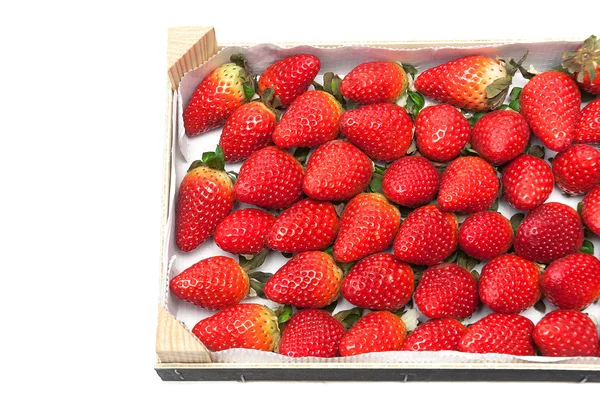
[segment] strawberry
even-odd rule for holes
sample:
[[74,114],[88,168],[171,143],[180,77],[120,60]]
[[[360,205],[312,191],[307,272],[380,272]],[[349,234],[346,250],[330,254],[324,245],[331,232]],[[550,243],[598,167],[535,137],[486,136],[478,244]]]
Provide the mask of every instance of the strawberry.
[[359,319],[353,327],[345,334],[340,343],[340,356],[351,356],[361,354],[374,352],[395,351],[399,350],[406,337],[406,326],[400,317],[388,311],[376,311],[368,314]]
[[475,353],[493,353],[508,354],[522,356],[531,356],[535,355],[532,334],[535,325],[528,318],[515,314],[490,314],[472,325],[468,327],[466,334],[459,340],[458,350],[462,352]]
[[482,270],[479,282],[479,293],[481,301],[496,313],[517,314],[533,306],[541,298],[540,281],[540,272],[537,264],[512,254],[507,254],[495,258],[487,263]]
[[364,309],[396,311],[404,306],[410,299],[414,289],[414,273],[409,265],[399,261],[392,255],[388,253],[377,253],[363,259],[354,265],[342,283],[342,294],[344,298],[354,305]]
[[544,316],[536,325],[533,332],[533,337],[536,345],[543,356],[558,357],[598,356],[598,335],[596,327],[593,321],[584,313],[574,310],[555,310]]
[[310,251],[298,254],[292,258],[275,273],[267,282],[264,288],[265,295],[271,300],[278,303],[291,305],[300,308],[321,308],[330,304],[339,297],[342,283],[343,272],[335,263],[332,257],[326,253],[318,251]]
[[532,261],[548,263],[575,252],[581,248],[584,234],[581,220],[577,212],[569,206],[554,202],[549,202],[531,210],[522,222],[516,233],[514,241],[514,248],[517,255]]
[[588,229],[597,235],[600,235],[600,185],[587,193],[583,200],[581,215],[583,222]]
[[267,235],[275,220],[274,216],[262,210],[250,208],[235,211],[227,216],[216,228],[214,236],[214,240],[218,247],[227,252],[234,254],[244,254],[249,255],[256,254],[265,248],[267,243]]
[[422,314],[430,318],[440,318],[447,317],[463,319],[469,316],[476,310],[479,303],[479,299],[476,280],[467,270],[455,264],[447,263],[441,263],[425,270],[415,291],[414,300]]
[[394,103],[405,93],[408,83],[407,75],[400,64],[393,62],[366,62],[357,66],[346,75],[341,82],[340,91],[343,96],[359,104],[364,105],[387,102],[388,103]]
[[242,165],[235,187],[235,197],[241,202],[269,209],[281,209],[289,206],[298,200],[302,195],[303,168],[293,156],[286,152],[273,146],[269,146],[253,153]]
[[470,256],[480,260],[488,260],[498,256],[507,252],[511,246],[514,236],[512,227],[508,219],[498,212],[488,211],[478,212],[467,217],[462,224],[459,231],[459,246]]
[[563,61],[562,66],[570,72],[581,88],[593,94],[600,95],[600,42],[595,35],[589,37],[577,51],[567,52],[563,53]]
[[389,247],[398,231],[400,223],[400,212],[386,200],[383,195],[376,193],[361,193],[348,202],[341,215],[339,233],[334,245],[334,256],[337,261],[345,263],[355,261],[370,255],[384,250]]
[[325,358],[338,356],[340,343],[346,331],[342,323],[325,311],[314,309],[307,309],[299,311],[291,317],[283,331],[279,349],[279,353],[286,356],[295,357],[308,357],[308,356]]
[[207,318],[200,321],[191,330],[210,351],[218,351],[235,348],[255,349],[265,351],[273,351],[279,341],[280,333],[276,316],[269,308],[258,304],[239,304],[227,308]]
[[574,139],[575,127],[578,119],[581,101],[580,92],[573,79],[564,73],[549,71],[534,76],[524,87],[520,96],[520,111],[529,124],[535,136],[539,138],[545,146],[554,151],[560,152],[566,150]]
[[600,261],[592,255],[581,253],[568,255],[553,262],[545,269],[541,279],[541,287],[542,291],[548,300],[558,308],[580,310],[585,308],[593,302],[600,298]]
[[467,328],[455,319],[448,318],[437,319],[429,320],[416,328],[406,339],[400,350],[411,351],[441,351],[445,350],[458,351],[458,343],[462,336],[467,332]]
[[337,138],[339,131],[339,123],[343,108],[334,96],[324,91],[312,90],[302,94],[291,104],[281,118],[272,135],[273,142],[278,146],[283,148],[300,147],[315,147]]
[[417,209],[408,215],[402,224],[394,243],[394,254],[399,260],[418,265],[433,265],[442,261],[455,251],[458,243],[458,223],[454,214],[442,212],[437,205],[428,205]]
[[472,129],[470,142],[474,150],[493,166],[503,165],[516,157],[525,151],[530,137],[529,127],[526,120],[518,112],[509,109],[493,111],[485,115],[476,122]]
[[582,144],[572,146],[565,151],[557,155],[552,162],[552,169],[556,183],[560,190],[570,195],[579,195],[584,194],[600,184],[600,151],[590,145]]
[[387,168],[383,176],[382,183],[382,189],[385,196],[392,201],[400,205],[408,207],[418,207],[428,203],[435,198],[439,189],[441,178],[440,174],[436,168],[425,158],[420,156],[406,156],[397,160]]
[[281,252],[297,253],[297,252],[326,249],[333,243],[339,228],[339,219],[332,203],[316,201],[311,199],[304,199],[282,212],[277,218],[268,231],[267,240],[268,247]]
[[462,157],[455,160],[449,165],[442,175],[439,193],[438,194],[438,202],[442,210],[452,212],[469,213],[473,213],[486,210],[492,205],[498,194],[499,186],[499,181],[496,175],[496,172],[492,166],[482,159],[478,157],[471,156],[469,157]]
[[352,143],[358,147],[373,159],[387,162],[391,162],[405,155],[412,141],[414,128],[412,120],[404,108],[394,104],[384,103],[365,106],[357,109],[347,111],[341,116],[340,125],[341,133]]
[[551,168],[544,160],[528,154],[525,154],[518,157],[507,165],[502,172],[502,177],[503,197],[514,208],[528,211],[544,203],[549,197],[552,192],[554,185],[554,178]]
[[469,140],[471,135],[471,127],[466,117],[455,108],[446,104],[437,105],[426,107],[418,113],[415,123],[415,130],[416,144],[419,151],[423,156],[431,160],[441,162],[447,162],[459,156],[462,150]]
[[600,144],[600,99],[596,99],[587,104],[582,110],[577,124],[575,130],[574,143],[581,143]]
[[349,142],[342,140],[335,140],[322,145],[314,151],[308,160],[303,185],[304,192],[312,199],[332,201],[343,201],[351,198],[366,189],[371,179],[373,168],[373,162],[362,152]]
[[261,75],[258,81],[258,93],[262,95],[266,88],[274,88],[274,95],[279,98],[282,107],[288,107],[298,96],[307,91],[312,82],[316,77],[320,69],[321,65],[319,58],[313,55],[307,54],[298,54],[277,61],[269,66]]

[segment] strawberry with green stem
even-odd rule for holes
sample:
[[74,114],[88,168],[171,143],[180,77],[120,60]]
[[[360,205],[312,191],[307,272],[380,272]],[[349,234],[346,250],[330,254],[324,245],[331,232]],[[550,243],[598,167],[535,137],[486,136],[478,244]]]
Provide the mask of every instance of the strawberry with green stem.
[[581,88],[593,94],[600,95],[600,41],[596,36],[592,35],[584,41],[583,45],[578,50],[563,53],[563,58],[562,67],[566,69],[569,73],[573,74],[573,77]]

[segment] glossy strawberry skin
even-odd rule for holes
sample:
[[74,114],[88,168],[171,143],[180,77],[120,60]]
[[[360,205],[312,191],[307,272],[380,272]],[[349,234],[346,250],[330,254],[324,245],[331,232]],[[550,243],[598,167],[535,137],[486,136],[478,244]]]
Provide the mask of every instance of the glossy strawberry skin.
[[341,133],[352,143],[366,153],[371,159],[387,162],[391,162],[405,155],[412,141],[414,128],[412,120],[405,109],[395,104],[384,103],[365,106],[357,109],[346,111],[342,116],[340,122]]
[[262,73],[258,81],[258,93],[262,95],[265,89],[270,88],[274,88],[274,95],[279,97],[282,107],[288,107],[298,96],[307,91],[312,82],[316,77],[320,69],[321,65],[319,58],[313,55],[307,54],[300,54],[284,58],[273,63]]
[[[592,101],[584,107],[580,114],[578,122],[575,129],[575,136],[574,143],[580,143],[596,144],[600,143],[600,98]],[[600,78],[600,71],[598,75]],[[600,82],[598,86],[600,89]]]
[[265,248],[267,243],[267,235],[271,227],[275,221],[275,216],[258,209],[248,208],[235,211],[227,216],[217,227],[215,231],[214,238],[215,243],[224,251],[234,254],[256,254]]
[[542,318],[535,327],[533,333],[533,337],[536,345],[542,356],[559,357],[598,356],[598,333],[594,322],[585,314],[581,312],[573,310],[556,310],[549,313]]
[[528,122],[534,134],[550,149],[558,152],[566,150],[574,139],[576,124],[580,113],[581,98],[579,90],[574,80],[569,76],[563,73],[551,71],[547,71],[539,74],[532,78],[524,87],[520,96],[520,112]]
[[600,185],[587,193],[583,200],[583,204],[581,212],[581,215],[583,222],[588,229],[597,235],[600,235]]
[[395,311],[404,306],[410,299],[414,289],[414,273],[409,265],[399,261],[392,255],[388,253],[377,253],[363,259],[354,265],[342,283],[342,294],[344,298],[354,305],[364,309]]
[[564,192],[571,195],[579,195],[584,194],[600,184],[600,151],[589,145],[579,144],[572,146],[565,151],[556,155],[552,163],[552,168],[556,184]]
[[528,211],[544,203],[551,195],[554,185],[554,177],[551,168],[544,160],[531,155],[524,154],[518,157],[510,163],[503,169],[502,176],[503,197],[511,206],[519,210]]
[[575,253],[559,259],[553,262],[545,269],[541,279],[541,289],[547,299],[558,308],[580,310],[585,308],[590,304],[600,298],[600,261],[595,257],[591,255],[582,253]]
[[490,314],[469,327],[466,334],[459,340],[458,350],[462,352],[475,353],[492,353],[509,354],[521,356],[531,356],[535,355],[532,336],[534,325],[528,318],[515,314]]
[[386,102],[390,103],[394,103],[406,90],[408,82],[406,74],[401,66],[394,62],[366,62],[357,66],[344,77],[340,86],[340,91],[343,96],[361,105],[366,105]]
[[507,252],[512,245],[514,234],[509,220],[501,214],[493,211],[485,211],[473,214],[467,217],[462,224],[459,231],[459,246],[470,256],[480,260],[488,260],[498,256]]
[[382,189],[385,196],[393,202],[406,207],[418,207],[427,204],[436,197],[441,180],[441,176],[437,169],[426,158],[419,156],[405,156],[397,160],[388,167],[385,172],[382,181]]
[[343,274],[341,270],[335,263],[332,257],[323,252],[311,251],[298,254],[291,259],[274,274],[265,285],[264,290],[265,295],[271,300],[278,303],[291,305],[300,308],[321,308],[330,304],[339,297]]
[[449,318],[442,318],[429,320],[416,328],[413,332],[409,334],[402,346],[400,350],[409,351],[442,351],[447,350],[454,351],[458,351],[458,342],[467,331],[467,328],[455,319]]
[[467,119],[455,108],[446,104],[441,104],[423,108],[418,115],[415,122],[415,128],[416,144],[419,151],[422,155],[430,160],[440,162],[446,162],[454,159],[459,156],[461,151],[470,139],[471,133],[471,127]]
[[390,351],[396,351],[400,349],[406,337],[406,328],[404,323],[401,318],[387,311],[376,311],[368,314],[359,319],[356,323],[344,336],[340,344],[340,356],[350,356],[367,353]]

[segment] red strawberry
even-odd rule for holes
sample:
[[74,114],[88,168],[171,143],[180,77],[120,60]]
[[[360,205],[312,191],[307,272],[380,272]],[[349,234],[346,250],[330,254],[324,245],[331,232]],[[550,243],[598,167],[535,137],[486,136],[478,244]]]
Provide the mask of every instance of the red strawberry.
[[429,318],[440,318],[447,317],[463,319],[469,316],[476,310],[479,303],[479,299],[476,280],[467,270],[455,264],[447,263],[443,263],[431,267],[425,270],[415,291],[414,300],[420,311]]
[[598,356],[598,335],[596,327],[593,321],[585,314],[581,312],[573,310],[556,310],[549,313],[542,318],[535,327],[533,332],[533,336],[535,343],[543,356],[558,357]]
[[241,202],[269,209],[281,209],[289,206],[298,200],[302,195],[303,168],[293,156],[286,152],[273,146],[269,146],[254,153],[245,161],[240,170],[235,187],[235,197]]
[[554,186],[554,178],[551,168],[544,160],[531,155],[524,154],[518,157],[510,163],[503,169],[502,178],[503,195],[506,201],[513,207],[520,210],[530,210],[542,204],[549,198]]
[[366,62],[357,66],[344,77],[340,87],[340,91],[343,96],[361,105],[366,105],[385,102],[392,103],[396,102],[405,92],[408,84],[407,76],[402,66],[394,62]]
[[298,254],[291,259],[274,274],[265,285],[264,290],[265,294],[269,299],[278,303],[291,305],[300,308],[321,308],[330,304],[339,297],[343,274],[341,270],[327,253],[316,251],[311,251]]
[[415,122],[416,129],[415,132],[417,148],[422,155],[431,160],[440,162],[444,162],[452,160],[460,155],[461,151],[470,139],[471,133],[471,127],[464,115],[455,108],[446,104],[425,107],[418,115]]
[[544,263],[548,263],[575,252],[582,248],[584,232],[581,220],[577,212],[569,206],[560,203],[550,202],[542,205],[529,212],[516,232],[514,243],[515,252],[520,256],[529,260]]
[[557,155],[552,162],[552,169],[557,186],[564,192],[571,195],[579,195],[584,194],[600,184],[600,151],[590,145],[580,144],[572,146],[565,151]]
[[600,144],[600,98],[592,101],[584,107],[580,114],[580,117],[575,130],[575,136],[574,143],[583,143]]
[[563,61],[562,66],[572,73],[574,78],[578,83],[581,88],[593,94],[600,95],[600,41],[592,34],[577,51],[563,53]]
[[373,172],[373,162],[355,146],[345,140],[335,140],[321,146],[314,151],[308,160],[306,167],[306,172],[303,183],[303,190],[310,197],[318,200],[341,201],[350,199],[367,188]]
[[316,201],[311,199],[304,199],[282,212],[277,218],[268,231],[267,242],[268,246],[276,251],[294,253],[303,251],[322,250],[330,246],[336,237],[339,227],[339,219],[332,203]]
[[581,215],[583,222],[589,230],[596,234],[596,235],[600,235],[600,185],[587,193],[583,200],[583,203],[581,211]]
[[266,240],[269,230],[275,221],[274,216],[262,210],[250,208],[235,211],[227,216],[217,227],[215,231],[214,238],[215,243],[224,251],[234,254],[245,254],[247,255],[256,254],[266,247]]
[[454,214],[442,212],[437,205],[428,205],[417,209],[408,215],[402,224],[394,243],[394,254],[398,259],[409,263],[421,265],[432,265],[442,261],[455,251],[458,243],[458,223]]
[[401,318],[387,311],[378,311],[370,313],[359,319],[356,323],[344,336],[340,344],[340,356],[350,356],[367,353],[376,352],[395,351],[399,350],[406,337],[406,327]]
[[365,106],[354,110],[346,111],[342,116],[340,122],[340,129],[343,135],[352,143],[358,147],[373,159],[387,162],[391,162],[405,155],[412,141],[414,126],[412,120],[405,109],[395,104],[384,103]]
[[528,318],[515,314],[490,314],[472,325],[468,327],[467,333],[459,340],[458,350],[462,352],[475,353],[492,353],[509,354],[521,356],[531,356],[535,355],[532,334],[535,325]]
[[301,310],[294,314],[285,327],[283,331],[279,351],[280,354],[292,357],[308,357],[308,356],[325,358],[338,356],[340,342],[346,331],[342,323],[325,311],[313,309]]
[[529,127],[526,120],[519,113],[512,110],[496,110],[485,115],[476,122],[472,129],[470,141],[473,149],[479,153],[482,157],[492,165],[497,166],[502,165],[515,158],[525,151],[530,137]]
[[282,107],[288,107],[298,96],[307,91],[312,82],[316,77],[320,69],[321,65],[319,58],[313,55],[307,54],[298,54],[277,61],[269,66],[261,75],[258,82],[258,91],[260,95],[268,88],[273,88],[275,96],[279,97]]
[[438,195],[438,202],[442,210],[452,212],[469,213],[473,213],[486,210],[492,205],[498,194],[499,186],[499,181],[493,167],[481,158],[472,156],[470,157],[462,157],[455,160],[449,165],[442,175],[440,189]]
[[520,96],[520,107],[521,113],[528,122],[533,132],[543,143],[548,148],[555,151],[563,151],[568,148],[574,138],[575,128],[578,119],[581,101],[579,89],[571,77],[561,72],[547,71],[534,76],[524,87]]
[[485,211],[468,216],[462,224],[459,231],[459,246],[470,256],[480,260],[488,260],[498,256],[507,252],[512,244],[514,234],[512,227],[508,219],[498,212],[489,211]]
[[414,289],[414,273],[409,265],[399,261],[392,255],[388,253],[377,253],[363,259],[354,265],[344,280],[342,286],[342,294],[344,298],[354,305],[364,309],[396,311],[404,306],[410,299]]
[[343,109],[334,96],[324,91],[314,90],[303,93],[292,103],[283,115],[275,129],[272,136],[273,142],[278,146],[283,148],[300,147],[315,147],[332,140],[338,136],[340,119]]
[[360,193],[348,202],[341,216],[339,233],[334,245],[334,256],[337,261],[345,263],[358,260],[368,255],[383,251],[389,247],[398,231],[400,223],[400,212],[386,200],[383,195],[376,193]]
[[479,293],[481,301],[496,313],[517,314],[533,306],[541,298],[540,283],[540,272],[538,266],[534,263],[512,254],[495,257],[483,267],[479,283]]
[[435,198],[439,188],[441,177],[437,169],[426,158],[419,156],[407,156],[399,159],[389,166],[385,172],[382,181],[382,187],[384,195],[392,201],[403,206],[410,207],[418,207],[428,203]]
[[406,339],[400,350],[411,351],[440,351],[447,350],[458,351],[458,342],[467,331],[467,328],[455,319],[448,318],[437,319],[429,320],[423,324],[418,326]]
[[545,269],[541,279],[541,287],[542,291],[548,300],[557,307],[561,309],[571,309],[580,310],[585,308],[593,302],[600,298],[600,261],[592,255],[581,253],[568,255],[553,262]]
[[273,351],[279,340],[280,334],[276,315],[269,308],[258,304],[239,304],[227,308],[209,317],[198,322],[194,327],[192,331],[210,351],[218,351],[235,348],[255,349],[265,351]]

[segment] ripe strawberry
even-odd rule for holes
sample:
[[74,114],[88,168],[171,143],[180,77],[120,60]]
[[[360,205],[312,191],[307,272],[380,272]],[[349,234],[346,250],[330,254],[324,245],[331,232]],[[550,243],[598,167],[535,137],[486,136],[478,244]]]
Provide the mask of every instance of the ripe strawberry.
[[399,260],[418,265],[433,265],[442,261],[456,250],[458,242],[458,223],[454,214],[442,212],[437,205],[428,205],[417,209],[408,215],[402,224],[394,243],[394,254]]
[[441,351],[445,350],[458,351],[458,342],[467,331],[467,328],[455,319],[448,318],[437,319],[429,320],[416,328],[406,339],[400,350],[411,351]]
[[441,180],[441,176],[437,169],[426,158],[419,156],[406,156],[397,160],[388,167],[385,172],[382,181],[382,187],[384,195],[392,201],[403,206],[410,207],[418,207],[428,203],[436,197]]
[[311,199],[304,199],[282,212],[268,230],[267,241],[268,247],[281,252],[297,253],[297,252],[326,249],[333,243],[339,228],[339,219],[332,203],[316,201]]
[[572,78],[561,72],[547,71],[534,76],[524,87],[520,96],[520,107],[521,113],[528,122],[534,134],[550,149],[558,152],[566,150],[574,139],[575,127],[578,119],[581,101],[580,92]]
[[596,327],[593,321],[584,313],[574,310],[556,310],[549,313],[542,318],[535,327],[533,333],[533,337],[536,345],[543,356],[558,357],[597,356],[598,352],[598,335]]
[[279,97],[282,107],[288,107],[298,96],[307,91],[312,82],[316,77],[320,69],[321,65],[319,58],[313,55],[307,54],[298,54],[277,61],[269,66],[261,75],[258,81],[258,93],[261,94],[268,88],[273,88],[275,96]]
[[444,162],[452,160],[460,155],[461,151],[470,139],[471,133],[471,127],[464,115],[455,108],[446,104],[425,107],[418,115],[415,122],[415,128],[416,144],[419,151],[422,155],[431,160],[440,162]]
[[462,319],[468,317],[476,310],[479,303],[479,299],[476,280],[467,270],[455,264],[447,263],[441,263],[425,270],[415,291],[414,300],[420,311],[429,318],[441,318],[446,317]]
[[218,247],[227,252],[234,254],[245,254],[247,255],[256,254],[265,248],[267,243],[267,235],[275,220],[274,216],[262,210],[250,208],[235,211],[227,216],[216,228],[214,236],[214,240]]
[[394,62],[366,62],[357,66],[344,77],[340,87],[340,91],[343,96],[361,105],[366,105],[385,102],[390,103],[394,103],[405,93],[408,83],[407,75],[401,65]]
[[574,142],[577,143],[581,143],[600,144],[600,99],[596,99],[587,104],[580,113],[580,117],[576,126]]
[[371,179],[373,168],[373,162],[362,152],[349,142],[342,140],[335,140],[322,145],[314,151],[308,160],[303,185],[304,192],[313,199],[331,201],[341,201],[349,199],[366,189]]
[[470,141],[473,149],[479,153],[484,159],[494,166],[503,165],[516,157],[525,151],[530,137],[529,127],[526,120],[517,112],[509,109],[507,110],[499,110],[493,111],[485,115],[476,122],[472,129]]
[[325,311],[314,309],[307,309],[299,311],[293,315],[283,330],[279,351],[280,354],[292,357],[320,357],[325,358],[338,356],[340,342],[346,332],[343,324]]
[[561,309],[569,309],[580,310],[585,308],[590,304],[600,298],[600,261],[592,255],[581,253],[568,255],[553,262],[547,267],[542,275],[541,282],[541,287],[542,291],[548,300],[557,307]]
[[352,143],[358,147],[373,159],[388,162],[393,161],[405,155],[412,141],[414,128],[412,120],[404,108],[394,104],[384,103],[365,106],[357,109],[347,111],[341,116],[340,129],[343,135]]
[[399,350],[406,337],[406,327],[401,318],[388,311],[378,311],[370,313],[359,319],[356,323],[345,335],[342,339],[340,345],[340,356],[351,356],[361,354],[374,352],[395,351]]
[[472,325],[468,327],[467,333],[459,340],[458,350],[462,352],[475,353],[492,353],[509,354],[521,356],[531,356],[535,355],[532,334],[535,325],[528,318],[515,314],[490,314]]
[[579,195],[584,194],[600,184],[600,151],[589,145],[579,144],[572,146],[565,151],[557,155],[552,162],[552,169],[557,186],[564,192],[571,195]]
[[514,243],[515,252],[520,256],[529,260],[544,263],[548,263],[575,252],[582,248],[584,232],[581,220],[577,212],[569,206],[554,202],[548,202],[530,211],[516,232]]
[[600,95],[600,41],[592,34],[577,51],[563,53],[563,61],[562,66],[570,72],[581,88],[593,94]]
[[354,305],[364,309],[396,311],[404,306],[410,299],[414,289],[414,273],[409,265],[399,261],[392,255],[388,253],[377,253],[363,259],[354,265],[342,283],[342,294],[344,298]]
[[316,147],[334,139],[338,136],[340,119],[343,109],[334,96],[324,91],[312,90],[302,94],[291,104],[281,118],[272,135],[273,142],[278,146],[283,148],[300,147]]
[[361,193],[348,202],[341,216],[339,233],[334,245],[334,256],[337,261],[345,263],[358,260],[368,255],[382,251],[389,247],[398,231],[400,223],[400,212],[386,200],[383,195],[376,193]]
[[278,303],[291,305],[300,308],[321,308],[330,304],[339,297],[342,284],[343,272],[335,263],[332,257],[326,253],[318,251],[310,251],[298,254],[292,258],[275,273],[267,282],[264,288],[265,295],[271,300]]
[[242,165],[235,187],[235,197],[241,202],[269,209],[281,209],[289,206],[298,200],[302,195],[303,168],[293,156],[286,152],[273,146],[269,146],[253,153]]
[[497,257],[490,261],[483,267],[479,283],[479,293],[481,301],[496,313],[517,314],[533,306],[541,298],[540,283],[540,272],[538,266],[534,263],[512,254],[508,254]]
[[439,193],[438,194],[438,202],[442,210],[452,212],[469,213],[473,213],[486,210],[492,205],[498,194],[499,186],[499,181],[493,167],[481,158],[471,156],[469,157],[462,157],[455,160],[449,165],[442,175]]
[[508,219],[498,212],[489,211],[485,211],[468,216],[462,224],[459,231],[459,246],[470,256],[480,260],[488,260],[498,256],[507,252],[511,246],[514,236],[512,227]]
[[502,178],[503,195],[506,201],[513,207],[520,210],[530,210],[544,203],[549,197],[552,192],[554,185],[554,178],[550,166],[543,159],[527,154],[518,157],[510,163],[503,169]]
[[583,203],[581,211],[581,215],[583,222],[588,229],[597,235],[600,235],[600,185],[587,193],[583,199]]
[[198,322],[191,330],[210,351],[218,351],[235,348],[255,349],[265,351],[273,351],[279,340],[280,334],[276,316],[269,308],[258,304],[239,304],[227,308],[209,317]]

